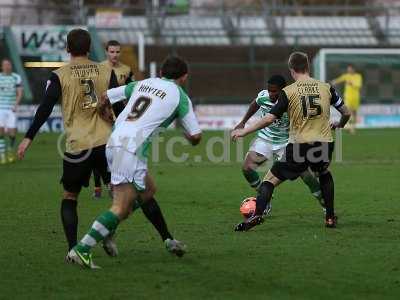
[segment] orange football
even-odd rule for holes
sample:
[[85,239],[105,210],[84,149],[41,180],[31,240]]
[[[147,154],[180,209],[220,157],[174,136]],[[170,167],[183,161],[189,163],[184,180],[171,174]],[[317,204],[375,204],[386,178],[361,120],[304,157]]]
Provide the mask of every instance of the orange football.
[[243,217],[247,218],[254,214],[256,207],[256,198],[254,197],[249,197],[245,199],[244,199],[241,204],[240,207],[240,212],[243,216]]

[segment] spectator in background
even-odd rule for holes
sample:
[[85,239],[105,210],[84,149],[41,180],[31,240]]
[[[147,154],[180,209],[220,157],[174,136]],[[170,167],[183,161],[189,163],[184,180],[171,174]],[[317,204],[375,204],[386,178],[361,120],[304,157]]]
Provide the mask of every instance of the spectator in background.
[[349,123],[349,127],[350,133],[354,134],[357,120],[357,112],[359,108],[360,104],[360,93],[362,85],[362,75],[356,72],[354,67],[351,63],[347,67],[347,72],[343,74],[337,78],[331,81],[331,85],[336,85],[340,83],[344,83],[344,102],[351,112],[351,118]]
[[[21,77],[17,74],[13,72],[11,60],[4,58],[1,62],[1,67],[2,71],[0,74],[0,164],[4,164],[8,162],[15,162],[15,155],[14,150],[17,127],[17,119],[16,112],[22,98],[23,93]],[[5,135],[9,136],[9,142],[7,146]]]

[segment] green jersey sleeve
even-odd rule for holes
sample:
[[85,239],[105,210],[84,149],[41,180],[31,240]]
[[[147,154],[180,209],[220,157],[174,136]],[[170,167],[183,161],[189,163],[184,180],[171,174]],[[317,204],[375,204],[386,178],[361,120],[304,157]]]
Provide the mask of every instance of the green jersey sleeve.
[[269,94],[267,90],[263,90],[259,92],[256,99],[256,103],[260,106],[264,105],[267,103],[265,102],[270,102]]
[[177,117],[180,119],[182,119],[188,114],[189,110],[189,103],[190,101],[188,96],[184,90],[180,87],[177,88],[179,88],[180,98],[179,103],[177,109]]
[[137,85],[137,81],[133,81],[131,82],[125,86],[125,91],[124,91],[126,99],[130,99],[131,96],[136,85]]

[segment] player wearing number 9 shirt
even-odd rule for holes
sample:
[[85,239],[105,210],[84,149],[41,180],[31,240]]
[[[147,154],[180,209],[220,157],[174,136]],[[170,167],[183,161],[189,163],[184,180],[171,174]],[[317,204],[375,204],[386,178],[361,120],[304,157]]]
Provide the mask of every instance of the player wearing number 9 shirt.
[[[199,144],[201,137],[201,131],[194,113],[190,99],[181,87],[187,79],[188,65],[181,59],[177,57],[169,57],[164,62],[161,68],[162,78],[151,78],[137,82],[133,82],[125,86],[108,90],[104,104],[113,104],[128,98],[129,100],[125,108],[119,115],[115,123],[113,131],[107,145],[106,154],[111,174],[111,182],[114,187],[113,203],[110,209],[102,214],[96,219],[91,228],[78,244],[69,253],[67,257],[69,262],[73,262],[91,268],[96,268],[91,259],[91,249],[98,243],[106,238],[116,230],[120,222],[127,218],[131,212],[131,206],[140,198],[145,203],[153,198],[153,194],[146,192],[146,179],[149,175],[147,168],[147,160],[148,150],[152,137],[158,133],[158,128],[167,127],[176,119],[180,120],[185,131],[185,136],[192,145]],[[186,247],[183,243],[176,240],[166,241],[166,246],[169,251],[179,256],[183,255]]]
[[[331,129],[344,127],[350,117],[350,112],[336,92],[330,85],[310,77],[310,68],[307,54],[300,52],[295,52],[290,55],[288,63],[290,72],[296,82],[284,88],[279,96],[277,104],[272,108],[268,114],[253,125],[246,128],[233,131],[231,136],[235,139],[244,136],[256,130],[269,125],[276,119],[281,117],[283,113],[287,111],[290,121],[289,142],[286,147],[284,155],[280,161],[275,162],[260,186],[256,204],[256,212],[252,217],[236,226],[235,231],[246,231],[263,222],[262,213],[270,201],[274,188],[284,181],[296,179],[305,169],[309,168],[318,175],[323,197],[326,207],[325,225],[330,228],[336,227],[336,217],[334,213],[334,181],[328,168],[331,160],[333,149],[333,140]],[[330,124],[330,105],[337,109],[342,115],[339,122]]]
[[32,124],[18,148],[18,155],[21,160],[40,128],[49,117],[56,103],[61,100],[62,112],[65,132],[66,148],[63,159],[63,172],[61,180],[64,190],[61,208],[61,217],[69,249],[76,245],[78,220],[77,211],[77,201],[81,188],[88,186],[91,173],[95,169],[101,173],[103,178],[110,180],[105,154],[105,146],[110,135],[112,125],[98,113],[98,97],[109,88],[118,86],[117,78],[112,70],[88,59],[91,40],[89,33],[82,29],[74,29],[67,34],[67,50],[71,56],[70,62],[52,73],[47,83],[44,99],[37,111]]

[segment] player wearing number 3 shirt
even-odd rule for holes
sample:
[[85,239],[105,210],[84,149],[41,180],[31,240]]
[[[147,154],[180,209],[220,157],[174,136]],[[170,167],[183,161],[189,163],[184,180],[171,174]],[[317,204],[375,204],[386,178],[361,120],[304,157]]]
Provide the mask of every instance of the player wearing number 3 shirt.
[[100,116],[97,106],[99,98],[108,88],[117,87],[118,83],[114,72],[108,68],[88,59],[91,40],[88,32],[81,29],[74,29],[67,34],[67,49],[71,56],[70,62],[52,73],[47,83],[44,99],[36,113],[32,124],[26,134],[18,149],[18,155],[21,160],[40,128],[46,121],[50,115],[56,103],[60,100],[62,109],[66,145],[63,160],[63,172],[61,180],[64,190],[61,207],[61,217],[69,249],[76,245],[78,220],[77,209],[77,201],[81,188],[88,186],[91,173],[95,169],[110,180],[110,176],[107,169],[107,163],[105,155],[105,146],[110,135],[112,124]]

